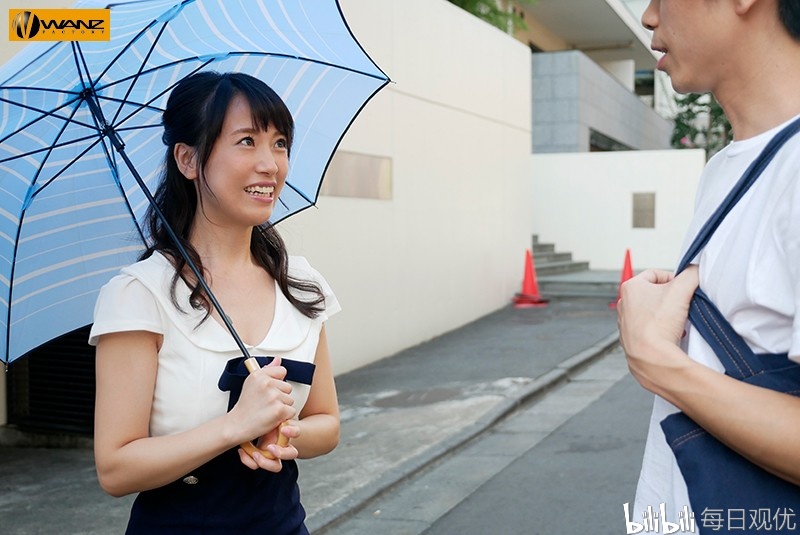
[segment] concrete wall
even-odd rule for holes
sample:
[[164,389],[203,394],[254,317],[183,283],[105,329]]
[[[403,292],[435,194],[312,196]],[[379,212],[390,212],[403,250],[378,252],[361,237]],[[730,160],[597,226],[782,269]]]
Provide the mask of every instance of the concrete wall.
[[[674,269],[694,205],[694,197],[699,177],[705,162],[703,150],[670,150],[665,151],[628,151],[593,153],[538,154],[531,157],[531,173],[534,191],[531,208],[536,232],[542,242],[554,242],[559,250],[572,252],[574,260],[589,261],[591,269],[621,269],[626,249],[630,248],[634,270],[653,268]],[[632,228],[633,193],[655,193],[655,228]]]
[[530,203],[533,193],[528,175],[530,163],[530,53],[528,47],[443,0],[341,0],[343,12],[364,48],[395,82],[378,94],[366,107],[339,146],[343,151],[391,158],[393,191],[389,200],[359,198],[321,197],[317,209],[308,210],[279,225],[292,252],[305,255],[328,279],[343,304],[343,312],[331,320],[328,329],[336,373],[353,369],[434,337],[508,304],[518,286],[523,255],[532,234]]
[[585,152],[589,150],[590,131],[595,130],[633,149],[650,150],[668,149],[673,123],[664,119],[615,78],[580,51],[566,51],[533,54],[533,129],[532,150],[536,153],[569,152]]

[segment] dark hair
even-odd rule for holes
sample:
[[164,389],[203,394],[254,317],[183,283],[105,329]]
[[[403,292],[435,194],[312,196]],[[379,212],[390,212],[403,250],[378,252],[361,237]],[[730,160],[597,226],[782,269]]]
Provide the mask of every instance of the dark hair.
[[796,40],[800,41],[800,3],[796,0],[779,0],[778,4],[779,16],[781,21],[792,37]]
[[[193,308],[206,310],[210,315],[212,305],[193,275],[185,275],[187,263],[167,231],[166,225],[170,226],[202,274],[206,275],[199,255],[189,242],[189,234],[199,202],[194,183],[181,173],[174,158],[174,148],[177,143],[183,143],[196,149],[200,171],[206,166],[215,142],[220,134],[229,104],[235,96],[243,96],[250,106],[254,127],[265,130],[271,125],[284,135],[290,151],[294,130],[294,123],[290,112],[283,101],[268,85],[256,78],[242,73],[219,73],[206,71],[192,75],[180,81],[172,91],[162,118],[164,130],[162,139],[167,147],[164,166],[160,183],[154,195],[156,204],[168,221],[163,222],[152,206],[147,209],[146,222],[152,243],[140,257],[144,259],[159,251],[171,260],[176,270],[171,287],[171,298],[176,307],[180,310],[175,291],[179,278],[183,278],[191,289],[190,303]],[[274,227],[268,223],[253,228],[250,248],[255,260],[275,279],[286,298],[302,313],[308,317],[316,317],[323,309],[324,297],[317,283],[297,279],[288,275],[288,255],[284,242]],[[290,288],[312,296],[309,301],[301,300],[291,293]]]

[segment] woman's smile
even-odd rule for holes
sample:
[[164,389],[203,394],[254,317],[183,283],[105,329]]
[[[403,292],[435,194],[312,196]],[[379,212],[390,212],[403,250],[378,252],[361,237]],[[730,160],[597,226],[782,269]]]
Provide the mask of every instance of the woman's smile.
[[244,190],[247,194],[260,201],[264,201],[271,202],[274,200],[274,195],[275,185],[253,185],[245,188]]

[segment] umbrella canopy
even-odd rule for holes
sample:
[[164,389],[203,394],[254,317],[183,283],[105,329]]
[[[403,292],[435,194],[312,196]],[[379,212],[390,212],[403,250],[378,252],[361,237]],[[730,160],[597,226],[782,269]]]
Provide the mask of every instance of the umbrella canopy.
[[110,7],[110,41],[32,43],[0,69],[0,360],[10,362],[53,338],[89,324],[99,288],[121,268],[137,260],[147,240],[143,227],[144,215],[161,171],[165,149],[161,139],[161,114],[171,90],[182,78],[203,70],[244,72],[262,79],[281,96],[294,116],[296,129],[289,175],[270,223],[274,223],[315,204],[325,170],[340,139],[363,106],[389,80],[354,39],[335,0],[149,0],[112,3],[84,0],[75,7]]

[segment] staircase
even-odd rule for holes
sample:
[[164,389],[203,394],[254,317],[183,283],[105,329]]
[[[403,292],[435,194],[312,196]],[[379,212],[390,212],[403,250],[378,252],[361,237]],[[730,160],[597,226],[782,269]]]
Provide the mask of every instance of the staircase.
[[538,236],[534,235],[532,239],[532,248],[537,280],[540,292],[545,297],[602,297],[612,300],[617,297],[621,272],[610,270],[590,270],[588,262],[572,260],[572,253],[566,252],[557,252],[553,243],[540,243]]

